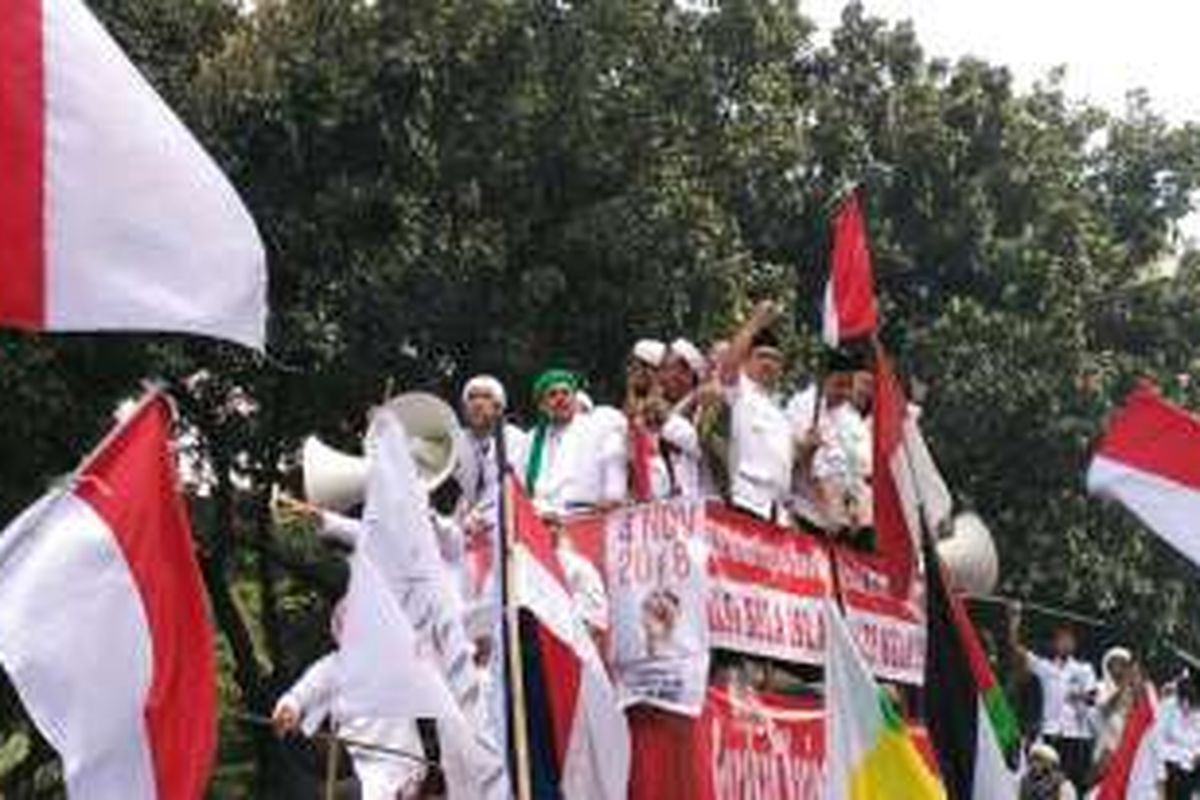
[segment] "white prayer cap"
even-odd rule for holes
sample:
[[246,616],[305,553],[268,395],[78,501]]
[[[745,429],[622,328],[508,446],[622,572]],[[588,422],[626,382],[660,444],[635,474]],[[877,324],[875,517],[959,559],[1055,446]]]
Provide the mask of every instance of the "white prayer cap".
[[1101,661],[1102,673],[1107,677],[1111,674],[1112,664],[1116,661],[1121,660],[1129,663],[1133,663],[1133,654],[1129,649],[1120,646],[1116,646],[1109,649],[1105,652]]
[[707,360],[698,348],[691,342],[684,338],[678,338],[670,344],[669,351],[672,355],[676,355],[683,359],[694,374],[702,378],[707,372]]
[[1056,749],[1045,742],[1038,742],[1031,746],[1029,753],[1029,757],[1031,761],[1039,761],[1056,766],[1060,764],[1060,758]]
[[638,360],[652,367],[661,367],[666,356],[667,347],[663,342],[652,339],[641,339],[634,344],[631,355]]
[[578,413],[583,414],[587,414],[593,411],[595,406],[594,402],[588,393],[582,390],[578,390],[575,395],[575,399]]
[[506,392],[502,383],[492,375],[482,374],[473,377],[466,382],[462,391],[462,401],[465,405],[472,393],[481,392],[490,395],[499,405],[502,409],[506,407]]

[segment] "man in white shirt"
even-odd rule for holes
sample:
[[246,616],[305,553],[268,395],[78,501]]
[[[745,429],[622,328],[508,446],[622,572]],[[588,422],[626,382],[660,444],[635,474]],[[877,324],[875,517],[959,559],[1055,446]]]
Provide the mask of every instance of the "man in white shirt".
[[789,498],[794,460],[793,438],[787,417],[776,401],[774,393],[783,370],[783,355],[770,328],[779,315],[779,307],[768,301],[757,305],[749,321],[738,331],[723,354],[720,371],[730,409],[730,435],[728,461],[731,503],[736,507],[761,519],[784,523]]
[[1179,681],[1174,695],[1164,700],[1160,709],[1160,752],[1166,767],[1166,800],[1192,800],[1194,794],[1200,787],[1200,694],[1197,690],[1196,676],[1188,676]]
[[[393,800],[419,797],[421,785],[426,773],[425,753],[416,722],[411,720],[354,718],[338,721],[336,734],[346,740],[363,800]],[[271,718],[275,729],[280,736],[299,732],[311,737],[331,714],[336,692],[336,653],[329,653],[311,665],[294,685],[277,702]]]
[[533,394],[539,409],[539,422],[530,435],[524,467],[525,487],[540,512],[546,515],[561,515],[578,511],[609,508],[618,505],[625,500],[627,489],[626,449],[625,444],[626,429],[624,414],[610,407],[599,407],[585,415],[579,415],[576,395],[579,379],[567,370],[549,369],[535,379]]
[[1095,672],[1091,665],[1075,658],[1077,643],[1074,629],[1064,622],[1054,628],[1050,657],[1044,657],[1027,649],[1020,640],[1020,606],[1014,606],[1010,613],[1009,640],[1018,662],[1038,679],[1042,689],[1041,737],[1057,751],[1061,757],[1063,771],[1079,791],[1086,790],[1092,765],[1093,739],[1091,716],[1097,693],[1097,681]]
[[870,427],[854,403],[855,377],[862,367],[846,354],[834,353],[827,357],[826,373],[818,393],[816,383],[794,395],[787,405],[787,413],[798,448],[792,500],[793,511],[807,521],[827,530],[855,530],[870,526],[872,505],[870,486],[872,467],[872,439]]
[[463,420],[466,432],[464,450],[456,475],[462,494],[462,502],[467,509],[479,513],[485,513],[494,508],[499,484],[499,471],[495,451],[496,426],[503,424],[507,461],[509,466],[519,471],[526,463],[527,436],[521,430],[503,420],[507,405],[507,394],[502,383],[491,375],[476,375],[465,383],[461,396]]

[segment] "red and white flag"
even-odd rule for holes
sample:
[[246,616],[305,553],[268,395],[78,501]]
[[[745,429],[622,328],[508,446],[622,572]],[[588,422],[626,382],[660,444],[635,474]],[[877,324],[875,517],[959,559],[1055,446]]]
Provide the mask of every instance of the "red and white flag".
[[840,343],[871,335],[876,331],[878,314],[871,257],[862,205],[861,190],[856,189],[842,202],[831,227],[832,245],[830,257],[830,273],[824,296],[823,339],[831,347],[838,347]]
[[1125,506],[1162,538],[1195,564],[1200,567],[1200,418],[1164,400],[1152,386],[1143,383],[1135,389],[1112,419],[1088,470],[1087,487],[1092,494],[1116,500]]
[[204,795],[216,744],[216,701],[214,648],[184,500],[179,493],[175,464],[169,446],[172,412],[162,395],[153,395],[122,425],[78,471],[72,488],[52,492],[26,511],[0,535],[0,660],[36,726],[62,757],[68,796],[84,800],[197,800]]
[[80,0],[5,0],[0,31],[0,325],[46,331],[140,330],[181,332],[218,337],[263,349],[266,313],[265,253],[253,220],[220,170]]
[[881,569],[889,576],[892,592],[898,596],[907,595],[916,567],[924,523],[933,535],[949,516],[951,509],[950,494],[925,443],[916,419],[916,409],[909,404],[889,359],[881,346],[877,347],[874,364],[873,461],[872,499],[877,551]]
[[527,731],[531,758],[530,771],[534,797],[561,797],[576,800],[627,800],[631,758],[628,724],[618,704],[619,699],[594,642],[574,606],[570,590],[551,535],[512,477],[507,480],[507,496],[512,504],[515,533],[512,598],[520,610],[522,673],[527,704]]
[[1157,800],[1159,795],[1157,790],[1162,766],[1155,729],[1157,709],[1153,690],[1147,686],[1138,697],[1128,715],[1120,744],[1112,757],[1097,792],[1096,800]]

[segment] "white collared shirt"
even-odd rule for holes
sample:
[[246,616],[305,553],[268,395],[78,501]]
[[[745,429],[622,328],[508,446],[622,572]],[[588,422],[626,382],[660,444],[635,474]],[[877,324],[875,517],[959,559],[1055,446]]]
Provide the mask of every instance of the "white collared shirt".
[[1092,702],[1079,696],[1095,690],[1097,681],[1094,670],[1090,664],[1073,658],[1060,659],[1050,659],[1028,652],[1028,663],[1030,671],[1039,679],[1042,690],[1042,717],[1041,734],[1048,736],[1084,739],[1093,738],[1089,722]]
[[1200,708],[1183,706],[1176,695],[1163,700],[1160,709],[1160,734],[1161,756],[1163,760],[1190,771],[1200,757]]
[[[602,406],[585,415],[577,415],[567,425],[551,426],[547,434],[540,473],[532,497],[540,509],[562,513],[610,502],[622,503],[627,497],[627,424],[623,414],[612,407]],[[527,460],[532,459],[536,433],[530,433]]]
[[[869,481],[873,466],[873,445],[870,425],[850,402],[846,402],[832,408],[822,404],[816,425],[820,443],[812,457],[811,476],[817,482],[835,482],[844,493],[852,494],[866,504],[870,502]],[[814,407],[818,400],[816,386],[812,385],[792,397],[787,406],[786,412],[794,437],[804,436],[813,425]],[[819,525],[829,522],[805,481],[797,480],[793,484],[792,507],[798,514]]]
[[785,507],[789,498],[794,455],[791,427],[783,411],[765,389],[742,372],[735,387],[729,390],[728,400],[731,408],[731,430],[729,452],[729,467],[732,499],[735,504],[765,519],[770,519]]

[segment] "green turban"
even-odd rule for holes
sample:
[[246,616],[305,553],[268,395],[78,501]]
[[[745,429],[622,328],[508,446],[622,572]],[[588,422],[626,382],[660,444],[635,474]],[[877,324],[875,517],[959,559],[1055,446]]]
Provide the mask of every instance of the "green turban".
[[533,394],[535,401],[540,401],[544,394],[556,386],[565,386],[572,392],[576,391],[580,383],[577,375],[569,370],[558,368],[552,368],[546,370],[537,376],[532,385]]

